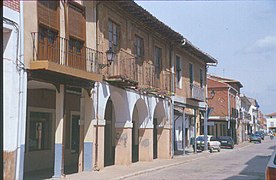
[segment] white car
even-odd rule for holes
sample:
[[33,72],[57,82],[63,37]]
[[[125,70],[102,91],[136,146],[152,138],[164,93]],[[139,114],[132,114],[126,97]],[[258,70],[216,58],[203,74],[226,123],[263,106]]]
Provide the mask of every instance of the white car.
[[[221,148],[221,143],[219,142],[217,138],[216,138],[211,135],[207,135],[208,150],[212,153],[215,150],[217,150],[219,153]],[[201,135],[196,138],[197,142],[197,149],[204,150],[204,135]]]
[[275,180],[276,178],[276,148],[275,148],[273,153],[267,165],[266,170],[266,180]]

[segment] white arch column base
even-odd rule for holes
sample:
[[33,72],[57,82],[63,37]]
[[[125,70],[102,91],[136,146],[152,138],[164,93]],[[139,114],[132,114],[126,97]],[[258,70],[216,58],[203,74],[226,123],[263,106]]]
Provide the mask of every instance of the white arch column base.
[[139,128],[139,161],[152,161],[153,159],[153,127],[149,128]]
[[158,140],[157,144],[158,143],[157,147],[158,147],[157,153],[157,157],[161,159],[170,159],[172,158],[171,145],[171,127],[168,125],[164,125],[166,126],[162,126],[158,127],[157,131],[158,135],[157,135]]
[[[94,167],[98,169],[103,169],[104,167],[104,146],[105,130],[106,120],[104,119],[94,119],[93,118],[92,123],[94,127],[93,131],[94,133],[94,140],[95,144],[94,145],[93,156],[93,164],[96,164],[97,167]],[[98,137],[98,144],[96,144],[96,140]],[[94,156],[96,156],[96,148],[97,150],[97,158]],[[95,162],[96,160],[97,159],[97,162]],[[96,147],[97,145],[97,149]]]

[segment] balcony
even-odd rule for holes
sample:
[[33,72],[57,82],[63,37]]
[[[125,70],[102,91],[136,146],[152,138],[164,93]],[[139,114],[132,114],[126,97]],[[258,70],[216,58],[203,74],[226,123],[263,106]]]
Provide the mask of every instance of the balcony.
[[204,88],[201,87],[195,84],[190,84],[190,99],[193,99],[194,100],[203,102],[205,98],[204,93]]
[[[144,93],[149,93],[157,95],[162,95],[166,96],[170,94],[171,90],[171,72],[167,71],[161,71],[151,63],[145,61],[138,63],[137,59],[134,55],[123,50],[121,50],[117,55],[116,59],[113,64],[100,72],[104,75],[105,80],[112,84],[116,86],[123,87],[132,88],[140,91]],[[102,59],[105,61],[101,64],[105,64],[107,63],[105,59]]]
[[[61,81],[65,76],[69,76],[74,78],[83,79],[89,81],[101,81],[102,77],[99,72],[98,63],[101,58],[103,58],[103,53],[98,52],[90,48],[83,46],[79,46],[79,48],[72,47],[69,43],[69,40],[58,36],[46,36],[36,32],[32,33],[33,47],[33,59],[30,65],[30,69],[34,71],[46,72],[56,75],[52,77],[59,77]],[[57,75],[62,75],[62,77]]]

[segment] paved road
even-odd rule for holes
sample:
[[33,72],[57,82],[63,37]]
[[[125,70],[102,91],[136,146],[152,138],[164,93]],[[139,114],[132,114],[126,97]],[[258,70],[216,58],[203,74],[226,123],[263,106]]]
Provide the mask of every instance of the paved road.
[[232,149],[224,149],[219,153],[215,152],[213,156],[206,158],[202,159],[198,159],[191,162],[168,168],[129,178],[129,180],[142,179],[204,179],[204,180],[208,179],[213,180],[217,179],[238,180],[254,180],[258,179],[263,180],[265,177],[265,168],[270,156],[272,153],[274,148],[276,148],[276,141],[275,139],[271,141],[267,136],[264,141],[260,144],[252,144],[243,148],[231,150]]

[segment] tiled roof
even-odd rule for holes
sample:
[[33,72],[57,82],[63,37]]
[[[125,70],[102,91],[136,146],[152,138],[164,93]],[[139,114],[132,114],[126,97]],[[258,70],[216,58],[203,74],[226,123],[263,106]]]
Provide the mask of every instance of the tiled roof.
[[242,88],[243,86],[240,81],[239,81],[232,79],[218,76],[212,75],[207,75],[210,77],[214,79],[218,79],[217,80],[222,82],[231,84],[231,83],[236,84],[240,87],[238,88]]
[[276,116],[276,112],[272,112],[274,113],[268,114],[265,116]]
[[126,11],[131,14],[145,25],[159,33],[164,35],[177,43],[184,49],[188,52],[194,55],[205,62],[206,63],[218,64],[218,61],[207,53],[203,52],[199,48],[195,46],[189,41],[179,33],[175,31],[171,28],[159,20],[154,16],[146,10],[140,6],[132,0],[125,0],[123,1],[113,1],[119,6]]

